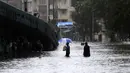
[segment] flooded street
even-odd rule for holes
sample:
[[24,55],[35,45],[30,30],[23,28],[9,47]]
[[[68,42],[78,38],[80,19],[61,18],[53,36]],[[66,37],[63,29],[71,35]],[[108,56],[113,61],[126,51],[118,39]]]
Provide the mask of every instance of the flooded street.
[[108,45],[99,43],[88,43],[90,46],[91,56],[86,58],[84,57],[83,56],[83,46],[80,45],[80,43],[73,43],[71,44],[70,45],[71,48],[70,53],[70,57],[68,58],[65,57],[65,51],[61,51],[64,49],[62,49],[63,45],[59,45],[58,49],[55,51],[45,52],[47,53],[40,58],[38,57],[28,58],[16,59],[12,59],[14,60],[0,62],[0,73],[130,73],[130,46],[128,45],[122,45],[122,46],[119,44],[112,44]]

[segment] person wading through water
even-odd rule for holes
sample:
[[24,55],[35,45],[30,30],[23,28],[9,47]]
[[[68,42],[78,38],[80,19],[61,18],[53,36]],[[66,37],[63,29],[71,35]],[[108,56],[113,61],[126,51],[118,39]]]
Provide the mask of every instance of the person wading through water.
[[69,42],[67,42],[66,45],[66,55],[64,56],[69,57],[70,53],[70,49]]
[[86,57],[90,57],[90,48],[87,42],[86,41],[84,48],[83,56]]

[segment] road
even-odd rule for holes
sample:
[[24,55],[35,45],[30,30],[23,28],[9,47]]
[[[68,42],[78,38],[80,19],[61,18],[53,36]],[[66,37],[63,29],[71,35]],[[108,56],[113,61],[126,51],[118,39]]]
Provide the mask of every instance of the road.
[[62,46],[61,43],[56,51],[49,51],[44,53],[41,58],[37,57],[25,58],[9,60],[10,61],[4,61],[0,62],[0,73],[130,73],[130,52],[129,45],[125,45],[121,46],[120,44],[110,44],[94,43],[89,43],[91,42],[87,43],[90,45],[91,50],[91,57],[86,57],[88,58],[83,57],[83,46],[80,45],[80,43],[74,43],[70,44],[71,48],[70,58],[65,57],[65,51],[62,51],[63,44]]

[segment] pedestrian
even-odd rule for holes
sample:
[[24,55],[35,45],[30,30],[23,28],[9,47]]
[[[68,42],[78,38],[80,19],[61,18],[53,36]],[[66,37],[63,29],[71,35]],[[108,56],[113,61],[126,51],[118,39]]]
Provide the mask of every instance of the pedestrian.
[[29,56],[30,51],[28,39],[26,38],[24,38],[23,45],[23,49],[22,49],[24,53],[23,56],[25,57]]
[[64,56],[69,57],[70,53],[70,49],[69,42],[67,42],[66,45],[66,55]]
[[42,51],[43,49],[43,45],[40,40],[38,40],[36,45],[36,49],[37,47],[39,54],[40,52],[39,58],[41,58]]
[[37,51],[41,52],[43,48],[43,45],[39,39],[36,44],[36,47]]
[[17,56],[17,52],[16,54],[17,50],[17,47],[16,42],[12,42],[12,48],[11,46],[12,50],[13,56],[14,57],[16,58]]
[[84,51],[83,53],[84,57],[90,57],[90,48],[87,42],[85,42]]

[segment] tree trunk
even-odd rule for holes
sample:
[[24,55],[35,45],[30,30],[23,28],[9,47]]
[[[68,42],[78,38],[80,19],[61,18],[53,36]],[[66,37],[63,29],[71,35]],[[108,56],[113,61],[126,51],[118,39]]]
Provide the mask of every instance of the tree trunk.
[[85,35],[81,36],[83,37],[83,42],[87,41],[85,39]]

